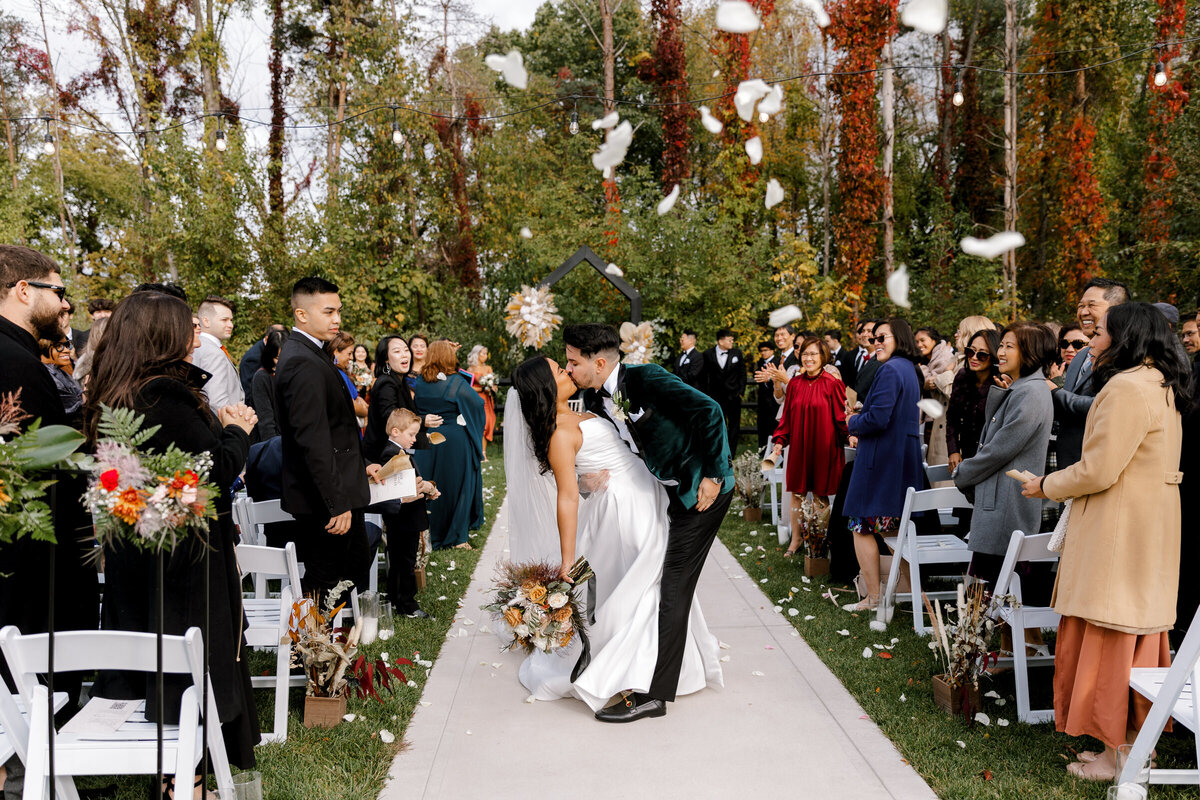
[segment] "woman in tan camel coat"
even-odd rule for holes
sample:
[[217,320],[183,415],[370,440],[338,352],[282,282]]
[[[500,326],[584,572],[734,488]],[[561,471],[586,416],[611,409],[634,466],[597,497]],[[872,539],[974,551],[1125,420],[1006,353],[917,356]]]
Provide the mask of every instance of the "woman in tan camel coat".
[[1112,780],[1116,770],[1116,746],[1133,740],[1150,707],[1142,697],[1130,698],[1130,668],[1169,666],[1167,632],[1174,624],[1180,545],[1179,461],[1181,442],[1181,411],[1188,407],[1188,370],[1162,312],[1145,303],[1131,303],[1110,308],[1091,343],[1100,390],[1087,418],[1081,460],[1070,467],[1024,484],[1025,495],[1060,500],[1073,499],[1052,605],[1062,615],[1057,638],[1054,687],[1056,728],[1071,735],[1092,735],[1106,744],[1103,754],[1081,753],[1079,762],[1067,766],[1072,775],[1089,780]]

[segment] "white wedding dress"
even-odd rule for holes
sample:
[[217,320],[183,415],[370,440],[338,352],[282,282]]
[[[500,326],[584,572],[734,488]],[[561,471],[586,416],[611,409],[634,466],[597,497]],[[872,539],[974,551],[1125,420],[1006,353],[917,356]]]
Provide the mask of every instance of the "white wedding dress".
[[[622,690],[648,691],[658,656],[658,614],[660,581],[668,537],[668,499],[664,489],[620,437],[612,423],[597,416],[581,421],[582,444],[576,459],[578,475],[609,470],[608,486],[580,503],[576,553],[587,558],[596,575],[595,623],[589,626],[592,658],[588,667],[574,684],[569,678],[580,651],[577,641],[563,653],[533,653],[523,663],[518,674],[522,683],[538,701],[575,696],[596,711]],[[717,640],[707,627],[698,602],[694,598],[690,612],[688,636],[677,692],[682,695],[724,685]],[[556,562],[561,558],[557,537],[543,536],[540,544],[522,539],[535,527],[511,517],[510,551],[515,562],[532,558]]]

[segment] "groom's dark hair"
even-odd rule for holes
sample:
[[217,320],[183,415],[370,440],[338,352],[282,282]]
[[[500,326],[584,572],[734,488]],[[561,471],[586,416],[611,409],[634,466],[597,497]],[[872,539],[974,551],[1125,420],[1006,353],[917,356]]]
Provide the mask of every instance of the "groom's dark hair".
[[574,347],[587,359],[599,355],[611,358],[618,356],[620,339],[616,329],[611,326],[597,323],[584,323],[565,326],[563,334],[564,344]]

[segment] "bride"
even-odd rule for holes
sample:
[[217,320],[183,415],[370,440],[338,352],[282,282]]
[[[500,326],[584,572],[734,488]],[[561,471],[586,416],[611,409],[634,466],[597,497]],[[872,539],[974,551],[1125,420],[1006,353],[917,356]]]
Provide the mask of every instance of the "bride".
[[[510,518],[510,555],[512,562],[560,561],[564,575],[579,554],[587,558],[596,575],[594,622],[588,627],[593,657],[575,683],[569,679],[578,654],[575,644],[565,653],[532,653],[520,667],[520,681],[539,701],[574,696],[597,712],[622,690],[647,691],[653,677],[658,651],[659,588],[668,536],[668,498],[664,489],[620,437],[613,423],[601,417],[573,412],[567,402],[578,389],[567,371],[549,358],[537,356],[515,369],[505,416],[505,435],[515,444],[505,458]],[[697,601],[690,608],[687,642],[677,694],[694,693],[708,686],[723,686],[718,643],[707,627]],[[585,500],[580,498],[580,475],[595,485]]]

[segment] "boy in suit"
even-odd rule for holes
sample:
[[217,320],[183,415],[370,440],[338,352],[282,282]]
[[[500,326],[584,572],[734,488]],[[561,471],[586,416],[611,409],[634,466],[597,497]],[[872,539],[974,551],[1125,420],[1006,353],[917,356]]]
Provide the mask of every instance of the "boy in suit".
[[[389,600],[398,613],[409,618],[432,618],[420,608],[416,600],[417,584],[414,572],[423,532],[428,529],[426,499],[436,499],[440,494],[431,482],[423,480],[417,473],[417,494],[412,497],[383,502],[374,507],[382,516],[387,539],[388,566],[387,589]],[[386,424],[389,439],[381,451],[381,461],[385,464],[403,451],[411,455],[420,429],[420,418],[407,408],[397,408],[391,412]]]

